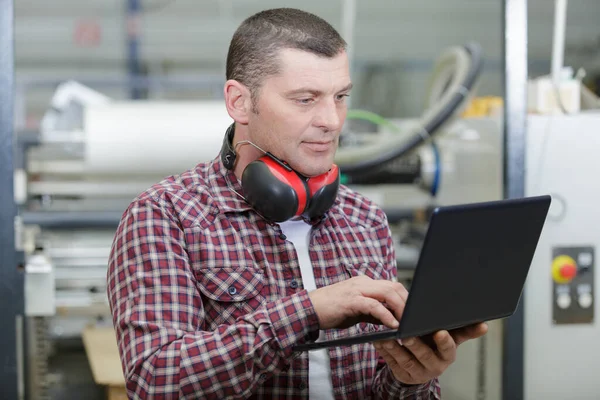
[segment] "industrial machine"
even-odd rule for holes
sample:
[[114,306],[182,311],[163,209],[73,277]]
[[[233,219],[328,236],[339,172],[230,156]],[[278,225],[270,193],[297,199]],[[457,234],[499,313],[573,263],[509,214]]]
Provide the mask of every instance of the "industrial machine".
[[[216,154],[227,120],[219,103],[180,103],[118,102],[71,81],[58,88],[40,132],[20,132],[16,139],[15,200],[20,209],[15,223],[16,249],[22,257],[20,267],[26,271],[27,394],[30,399],[67,397],[51,391],[62,383],[53,363],[67,343],[76,342],[84,325],[111,325],[105,295],[106,264],[113,232],[123,209],[135,195],[165,175],[181,171]],[[592,176],[600,144],[595,132],[600,122],[598,98],[569,78],[562,81],[562,56],[553,61],[553,79],[531,81],[529,110],[533,113],[556,113],[528,117],[526,153],[526,195],[552,194],[553,206],[534,259],[525,292],[525,324],[523,350],[525,363],[523,398],[528,399],[597,399],[600,386],[595,373],[599,368],[594,345],[598,336],[596,298],[598,241],[595,198],[599,195]],[[427,210],[436,205],[502,198],[502,122],[500,118],[458,119],[460,104],[467,101],[474,71],[465,66],[470,62],[464,52],[456,56],[447,58],[461,74],[452,73],[440,63],[440,72],[428,98],[441,101],[419,120],[378,124],[378,135],[346,132],[339,160],[348,173],[345,181],[381,204],[389,215],[395,235],[400,279],[410,285],[411,270],[427,220]],[[441,378],[445,399],[503,399],[502,384],[504,324],[493,323],[487,337],[462,345],[456,362]],[[504,1],[503,28],[508,115],[521,116],[520,86],[526,76],[526,2]],[[11,113],[12,29],[12,2],[1,3],[0,48],[6,50],[0,60],[4,71],[2,112]],[[6,322],[10,328],[16,327],[16,347],[3,354],[17,353],[17,368],[8,356],[4,369],[11,379],[21,374],[23,351],[19,344],[20,318]],[[63,379],[74,386],[85,369],[74,366],[75,374]],[[10,117],[0,127],[3,143],[8,137]],[[561,55],[565,29],[554,43]],[[556,0],[557,6],[564,20],[565,0]],[[359,172],[378,163],[384,164],[365,175]],[[92,398],[77,390],[69,395],[79,398]],[[519,131],[519,123],[508,120],[513,126],[508,131]],[[159,145],[163,158],[154,156]],[[12,252],[12,239],[5,246]],[[357,112],[355,118],[370,118]],[[461,77],[449,84],[450,76]],[[592,109],[583,114],[578,107]],[[356,148],[370,150],[358,154]]]
[[580,82],[583,74],[573,75],[572,69],[563,67],[567,4],[567,0],[555,0],[552,62],[550,75],[530,81],[528,107],[531,113],[527,121],[525,191],[527,195],[546,193],[553,196],[553,204],[535,256],[525,290],[523,342],[524,353],[523,390],[525,399],[597,399],[600,388],[596,372],[600,367],[595,346],[600,333],[597,314],[596,297],[599,275],[596,270],[599,241],[599,225],[600,219],[595,200],[600,193],[592,172],[598,167],[600,111],[600,99]]
[[[52,391],[63,379],[54,364],[66,342],[77,344],[85,325],[112,325],[106,299],[106,267],[114,230],[124,209],[136,195],[168,174],[176,174],[218,154],[225,127],[231,122],[221,102],[117,102],[74,82],[68,82],[58,88],[39,134],[20,133],[18,140],[15,198],[20,207],[18,221],[18,247],[25,254],[29,384],[32,398],[56,398]],[[568,114],[530,115],[527,122],[526,167],[526,195],[551,194],[554,202],[525,288],[524,373],[525,399],[597,399],[594,372],[600,367],[591,346],[598,334],[595,300],[598,275],[595,270],[598,240],[594,200],[598,192],[590,176],[600,141],[593,132],[600,122],[600,115],[593,110]],[[448,117],[434,129],[428,124],[439,111],[414,120],[385,119],[363,110],[351,110],[337,161],[346,183],[374,200],[386,211],[394,233],[400,280],[409,286],[430,210],[437,205],[499,199],[503,197],[503,122],[501,116],[460,118],[459,113],[470,96],[456,96],[462,86],[455,83],[455,91],[446,93],[446,104],[456,101]],[[461,345],[456,362],[441,378],[445,400],[502,399],[504,321],[493,321],[486,337]],[[371,132],[356,127],[367,123],[374,128]]]
[[[106,295],[106,268],[114,232],[123,211],[134,197],[165,176],[182,172],[198,163],[216,157],[220,149],[225,128],[232,122],[221,101],[176,102],[116,101],[76,82],[67,82],[58,87],[38,133],[21,132],[17,137],[15,180],[15,198],[20,210],[17,220],[18,248],[24,255],[26,306],[29,360],[27,364],[31,398],[54,398],[52,388],[65,385],[53,364],[67,343],[78,343],[83,329],[89,325],[112,325]],[[437,205],[501,198],[501,125],[498,118],[460,119],[459,115],[473,95],[481,66],[481,53],[476,44],[448,49],[437,61],[428,95],[428,103],[421,117],[413,120],[387,120],[363,110],[351,110],[336,160],[345,183],[364,193],[382,206],[388,215],[395,237],[400,279],[409,285],[430,210]],[[485,351],[485,341],[463,351],[463,366],[455,371],[471,371]],[[356,128],[358,122],[369,124],[369,129]],[[447,392],[453,393],[449,382]]]
[[525,398],[554,400],[570,398],[580,400],[597,399],[600,386],[596,374],[600,367],[596,346],[600,332],[596,302],[599,275],[596,269],[600,237],[599,231],[600,219],[596,200],[600,194],[600,188],[594,181],[594,171],[598,165],[600,113],[596,110],[571,114],[530,116],[528,120],[526,194],[548,193],[552,195],[553,202],[526,285],[524,353],[525,365]]

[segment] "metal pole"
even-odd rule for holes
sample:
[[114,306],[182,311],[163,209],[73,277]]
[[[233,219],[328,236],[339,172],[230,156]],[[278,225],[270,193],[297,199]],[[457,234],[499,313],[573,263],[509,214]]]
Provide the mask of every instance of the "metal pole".
[[[355,37],[354,33],[356,24],[356,19],[357,9],[356,0],[342,0],[342,36],[347,43],[347,54],[349,62],[350,76],[354,76],[355,67],[354,63],[355,45]],[[352,97],[347,99],[348,108],[351,108]]]
[[140,15],[141,9],[140,0],[127,0],[126,21],[127,47],[127,55],[128,69],[130,81],[130,95],[132,99],[139,99],[143,98],[144,89],[143,91],[138,82],[141,75],[141,65],[139,51],[140,21]]
[[[503,28],[504,88],[505,92],[504,101],[504,197],[509,198],[523,197],[525,193],[525,144],[527,109],[527,94],[526,90],[528,73],[527,66],[527,0],[503,0]],[[503,349],[502,398],[506,400],[522,400],[524,395],[524,295],[514,315],[505,321],[505,325]]]
[[15,219],[17,211],[13,193],[13,181],[14,177],[13,154],[14,80],[14,0],[0,0],[0,318],[2,325],[0,332],[0,391],[2,399],[19,399],[24,397],[23,346],[24,281],[22,273],[17,270],[17,255],[15,247]]

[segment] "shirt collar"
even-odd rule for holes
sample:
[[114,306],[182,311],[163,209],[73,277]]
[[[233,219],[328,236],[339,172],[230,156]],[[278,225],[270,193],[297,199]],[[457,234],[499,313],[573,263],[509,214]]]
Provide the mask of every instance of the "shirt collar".
[[244,193],[240,182],[232,170],[228,170],[223,163],[220,154],[209,163],[208,170],[208,182],[213,194],[213,198],[217,203],[220,210],[224,212],[242,212],[253,209],[242,197]]

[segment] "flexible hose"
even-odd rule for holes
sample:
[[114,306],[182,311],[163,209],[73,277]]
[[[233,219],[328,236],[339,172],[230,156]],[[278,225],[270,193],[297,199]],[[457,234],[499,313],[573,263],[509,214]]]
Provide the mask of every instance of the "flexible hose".
[[[413,133],[411,137],[407,139],[402,134],[388,135],[381,135],[381,139],[373,143],[355,148],[339,148],[335,160],[342,173],[347,174],[365,172],[409,153],[428,139],[465,106],[482,68],[482,58],[480,46],[475,43],[470,43],[463,47],[453,47],[444,52],[437,61],[427,97],[430,107],[424,112],[415,128],[411,129]],[[446,90],[449,75],[455,76]]]
[[354,109],[352,110],[348,110],[346,118],[347,120],[353,119],[362,120],[370,122],[378,126],[386,127],[395,132],[399,134],[400,130],[399,127],[387,119],[375,113],[365,110],[360,110]]

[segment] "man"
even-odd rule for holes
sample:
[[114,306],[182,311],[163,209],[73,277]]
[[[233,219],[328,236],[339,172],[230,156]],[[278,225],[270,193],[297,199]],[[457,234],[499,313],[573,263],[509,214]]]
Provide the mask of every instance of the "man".
[[[333,162],[347,108],[345,101],[352,87],[344,41],[328,23],[311,14],[289,8],[264,11],[245,20],[233,36],[228,53],[224,104],[235,123],[227,130],[222,153],[213,160],[165,180],[138,196],[126,210],[116,233],[109,263],[108,293],[129,395],[134,398],[241,398],[338,399],[361,398],[440,399],[438,377],[454,360],[458,343],[485,334],[485,324],[454,332],[437,332],[429,344],[419,337],[401,343],[386,341],[311,352],[294,352],[295,344],[356,334],[383,327],[397,328],[408,292],[396,279],[395,255],[386,215],[368,199],[340,185],[327,207],[315,216],[303,211],[277,223],[260,211],[285,207],[276,190],[270,195],[250,196],[261,185],[266,190],[284,184],[280,173],[268,174],[262,167],[271,161],[270,169],[283,166],[313,180],[335,169]],[[302,182],[288,185],[301,192]]]

